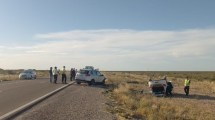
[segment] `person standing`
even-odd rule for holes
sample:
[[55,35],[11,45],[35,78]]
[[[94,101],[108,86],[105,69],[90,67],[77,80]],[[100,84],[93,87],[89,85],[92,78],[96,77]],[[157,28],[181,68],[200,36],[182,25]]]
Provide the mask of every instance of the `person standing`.
[[53,71],[54,81],[55,85],[57,82],[58,72],[57,67],[54,67]]
[[186,94],[187,97],[189,94],[190,82],[191,82],[189,78],[187,77],[184,82],[184,91]]
[[70,73],[70,80],[71,82],[73,80],[72,76],[73,78],[73,68],[71,68]]
[[52,68],[51,66],[49,71],[50,79],[50,83],[52,83],[53,79],[52,81],[53,77],[53,73]]
[[76,69],[74,67],[73,72],[73,80],[75,80],[76,73]]
[[66,80],[67,82],[66,71],[65,66],[63,66],[62,73],[62,83],[66,84],[67,83]]

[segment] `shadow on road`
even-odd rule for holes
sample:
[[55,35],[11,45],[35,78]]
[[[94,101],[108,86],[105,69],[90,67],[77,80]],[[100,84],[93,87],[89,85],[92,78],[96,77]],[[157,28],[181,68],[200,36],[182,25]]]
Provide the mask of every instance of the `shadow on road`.
[[215,100],[215,97],[214,96],[202,95],[192,94],[188,96],[187,96],[184,94],[179,93],[175,93],[173,97],[176,98],[180,98],[191,99],[204,100]]

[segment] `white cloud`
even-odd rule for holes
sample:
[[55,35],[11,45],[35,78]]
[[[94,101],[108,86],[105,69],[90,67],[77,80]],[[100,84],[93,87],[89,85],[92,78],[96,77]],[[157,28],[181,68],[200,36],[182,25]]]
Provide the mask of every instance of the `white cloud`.
[[[13,59],[18,56],[22,56],[16,59],[17,61],[28,66],[45,69],[52,65],[58,65],[60,66],[65,65],[69,66],[82,67],[86,65],[94,65],[106,70],[146,70],[146,68],[150,70],[214,70],[215,66],[211,62],[215,57],[215,33],[215,29],[194,29],[179,31],[143,31],[124,29],[104,29],[100,30],[78,30],[55,33],[39,34],[34,36],[41,42],[31,47],[20,46],[18,47],[6,47],[0,46],[0,55],[5,56],[5,60],[0,60],[0,62],[11,61],[9,58]],[[199,65],[201,67],[191,67],[191,69],[187,63]],[[8,65],[4,67],[13,67]],[[197,58],[199,62],[195,62]]]

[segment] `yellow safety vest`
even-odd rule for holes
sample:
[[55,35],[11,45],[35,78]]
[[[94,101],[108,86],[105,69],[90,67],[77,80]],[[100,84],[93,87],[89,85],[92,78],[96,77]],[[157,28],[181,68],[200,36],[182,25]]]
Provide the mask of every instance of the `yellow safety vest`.
[[184,86],[190,86],[190,80],[186,79],[185,80]]

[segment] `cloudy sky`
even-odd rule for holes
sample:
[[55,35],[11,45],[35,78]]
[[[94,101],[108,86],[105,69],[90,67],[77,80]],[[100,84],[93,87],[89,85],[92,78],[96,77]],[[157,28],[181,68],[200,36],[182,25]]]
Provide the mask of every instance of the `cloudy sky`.
[[19,69],[24,68],[47,69],[51,66],[56,66],[61,67],[64,65],[69,69],[72,67],[81,68],[87,65],[91,65],[102,70],[126,70],[139,71],[143,70],[170,71],[215,71],[215,62],[215,1],[211,0],[118,0],[0,0],[0,68],[7,69]]

